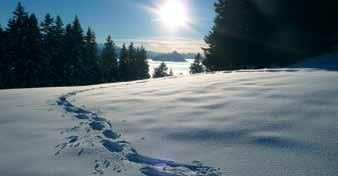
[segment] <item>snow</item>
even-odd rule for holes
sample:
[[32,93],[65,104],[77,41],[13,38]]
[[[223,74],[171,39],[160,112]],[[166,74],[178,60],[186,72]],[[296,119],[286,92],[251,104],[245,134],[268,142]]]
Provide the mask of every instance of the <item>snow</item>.
[[272,175],[276,176],[293,175],[305,176],[334,175],[338,174],[338,83],[338,73],[333,70],[337,55],[325,55],[315,61],[313,60],[287,68],[277,69],[245,70],[188,76],[178,76],[169,78],[111,84],[77,87],[4,90],[0,91],[0,157],[0,175],[123,175],[170,176],[183,175],[188,176],[201,175],[217,176],[221,175],[250,176]]

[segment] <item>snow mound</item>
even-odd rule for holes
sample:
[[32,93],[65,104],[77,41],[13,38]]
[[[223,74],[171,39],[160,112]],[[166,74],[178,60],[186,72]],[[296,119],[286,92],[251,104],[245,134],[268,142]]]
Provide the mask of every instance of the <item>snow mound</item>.
[[247,176],[272,175],[276,176],[293,175],[305,176],[334,175],[338,174],[338,108],[338,72],[333,72],[338,65],[335,60],[338,55],[328,55],[287,68],[278,69],[244,70],[168,78],[162,79],[79,87],[35,89],[0,90],[0,138],[1,142],[0,149],[0,175],[107,175],[136,176],[140,175],[153,176],[218,176],[222,175]]

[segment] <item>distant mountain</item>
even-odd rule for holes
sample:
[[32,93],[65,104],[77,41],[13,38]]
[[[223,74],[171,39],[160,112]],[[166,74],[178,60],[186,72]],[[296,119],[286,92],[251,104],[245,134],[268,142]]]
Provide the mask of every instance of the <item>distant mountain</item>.
[[[192,59],[194,58],[196,54],[194,53],[179,53],[176,51],[169,53],[164,53],[151,51],[147,51],[148,58],[157,61],[164,61],[179,62],[183,62],[187,61],[184,59]],[[103,48],[104,48],[104,44],[99,43],[98,46],[98,53],[101,53]],[[116,49],[116,53],[118,56],[122,48],[118,47]]]
[[194,59],[196,55],[196,53],[186,53],[182,54],[186,59]]
[[157,57],[152,58],[153,60],[158,61],[164,61],[179,62],[183,62],[187,61],[184,59],[189,59],[187,58],[182,54],[179,53],[175,51],[170,53],[158,55]]
[[[147,51],[148,57],[151,58],[151,59],[160,55],[164,53],[162,53],[149,51]],[[97,48],[98,53],[99,55],[102,51],[104,47],[104,44],[100,43],[98,43]],[[117,47],[115,48],[116,50],[116,54],[119,55],[121,51],[121,47]]]

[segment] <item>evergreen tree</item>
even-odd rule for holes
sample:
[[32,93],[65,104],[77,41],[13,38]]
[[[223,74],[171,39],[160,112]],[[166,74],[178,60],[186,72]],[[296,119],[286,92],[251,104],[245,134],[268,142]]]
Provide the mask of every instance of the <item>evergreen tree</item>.
[[116,48],[115,44],[112,40],[110,35],[109,35],[106,40],[106,42],[101,54],[100,65],[101,72],[103,82],[113,82],[118,80],[118,64],[115,49]]
[[54,19],[49,15],[51,14],[46,14],[44,20],[41,24],[41,31],[43,36],[44,44],[48,44],[48,42],[50,42],[53,38],[53,33],[55,29],[54,23]]
[[192,74],[201,73],[205,72],[205,71],[204,67],[202,63],[203,61],[202,57],[200,53],[198,53],[195,57],[194,62],[191,64],[190,69],[190,73]]
[[16,9],[13,14],[15,15],[9,20],[7,32],[8,35],[6,55],[6,60],[5,76],[8,78],[4,81],[8,88],[15,87],[30,87],[41,86],[45,85],[45,79],[46,73],[43,71],[47,69],[46,60],[42,57],[41,42],[41,35],[36,16],[34,14],[28,15],[25,11],[22,5],[19,3]]
[[66,55],[65,72],[65,76],[67,80],[67,83],[73,85],[79,85],[84,84],[86,78],[84,76],[84,71],[82,67],[81,66],[83,62],[82,58],[83,59],[85,47],[83,32],[80,22],[77,16],[76,16],[72,24],[66,26],[65,41],[64,45],[65,47]]
[[57,42],[59,43],[57,44],[62,43],[64,34],[64,30],[65,30],[63,27],[63,23],[61,17],[59,16],[57,16],[55,20],[55,32],[54,30],[55,34],[56,42]]
[[174,73],[172,69],[170,69],[169,76],[174,76]]
[[205,37],[205,41],[209,46],[205,50],[205,54],[206,58],[204,62],[209,71],[230,69],[251,68],[257,68],[268,67],[272,65],[280,65],[282,66],[294,63],[305,57],[318,54],[330,50],[335,44],[333,37],[334,33],[338,28],[337,22],[338,20],[337,2],[331,1],[320,3],[316,0],[280,0],[270,1],[238,0],[219,0],[215,5],[215,10],[217,15],[214,21],[214,25],[209,34]]
[[79,85],[84,84],[86,78],[84,76],[84,71],[82,67],[80,66],[83,64],[84,50],[85,49],[84,44],[84,39],[83,30],[81,26],[80,22],[77,16],[76,16],[72,24],[71,32],[72,46],[72,57],[68,59],[70,59],[72,64],[70,69],[71,75],[71,79],[74,83],[75,84]]
[[82,68],[83,75],[85,85],[86,84],[91,84],[98,83],[99,79],[99,75],[98,56],[97,46],[95,34],[89,27],[88,29],[85,38],[85,54],[84,59],[81,66]]
[[72,84],[71,75],[71,70],[74,66],[74,60],[72,59],[71,58],[73,54],[72,53],[73,49],[72,34],[72,26],[71,24],[67,24],[65,28],[65,31],[63,41],[63,47],[62,47],[64,52],[63,59],[64,57],[63,71],[62,75],[63,79],[62,83],[63,82],[66,85],[70,85]]
[[140,80],[141,79],[148,79],[150,78],[149,71],[149,67],[147,59],[147,52],[143,46],[141,46],[141,47],[137,49],[136,56],[136,77],[137,75],[136,79]]
[[215,5],[215,10],[217,15],[214,21],[215,25],[205,39],[205,42],[210,46],[205,49],[205,53],[206,59],[204,63],[208,69],[212,71],[228,69],[236,69],[248,67],[255,65],[260,62],[258,57],[259,53],[262,49],[264,45],[263,40],[268,34],[269,25],[266,23],[265,19],[258,11],[253,1],[249,0],[219,0]]
[[46,76],[50,79],[45,81],[50,85],[53,85],[55,78],[53,80],[53,73],[55,69],[53,65],[49,63],[55,58],[57,54],[55,48],[55,30],[54,19],[49,15],[51,14],[46,14],[44,20],[41,24],[42,42],[43,54],[44,60],[45,58],[48,63],[46,63],[48,66],[48,68],[46,68]]
[[28,20],[28,16],[20,2],[13,13],[13,17],[9,20],[7,29],[6,34],[7,32],[7,38],[6,43],[7,47],[5,55],[4,63],[5,67],[3,72],[4,84],[7,88],[18,87],[22,87],[22,81],[17,78],[22,72],[24,69],[24,64],[27,53],[25,52],[26,48],[26,42],[25,38],[26,38],[25,30],[27,25],[26,24]]
[[0,24],[0,89],[4,88],[5,84],[4,86],[4,71],[6,68],[4,60],[5,60],[5,55],[4,57],[5,51],[5,34]]
[[147,53],[144,47],[135,48],[132,42],[127,48],[123,45],[119,58],[119,64],[115,51],[115,45],[109,36],[99,59],[97,49],[95,34],[89,27],[85,37],[79,20],[76,16],[73,22],[64,28],[61,18],[58,16],[54,19],[50,14],[46,14],[40,26],[35,14],[28,14],[19,2],[9,21],[5,32],[0,25],[0,88],[12,88],[63,85],[78,85],[98,83],[102,81],[107,82],[111,82],[119,80],[126,81],[150,78],[147,60]]
[[53,81],[54,86],[55,85],[66,85],[65,72],[64,74],[65,65],[66,61],[64,43],[65,45],[65,28],[64,30],[62,19],[58,15],[55,19],[53,31],[52,30],[53,36],[53,55],[51,58],[50,62],[51,76],[50,76]]
[[128,72],[127,76],[127,80],[129,81],[133,80],[137,80],[137,68],[138,66],[136,62],[137,58],[137,52],[136,48],[135,48],[133,43],[129,43],[131,44],[128,47],[128,60],[127,58],[128,62],[127,61],[128,65],[128,69],[127,72]]
[[119,60],[119,77],[121,81],[128,81],[129,75],[129,67],[130,69],[129,65],[128,56],[128,51],[124,43],[123,45],[120,53]]
[[43,57],[42,44],[42,38],[39,27],[38,21],[35,15],[31,14],[28,19],[26,32],[25,36],[26,42],[25,41],[26,48],[25,53],[27,54],[25,58],[25,61],[20,61],[25,64],[23,70],[21,70],[22,80],[20,79],[23,83],[24,88],[25,87],[29,87],[44,86],[46,85],[46,81],[48,74],[47,72],[48,68],[48,61],[47,59]]
[[160,67],[155,68],[153,76],[153,78],[169,77],[167,76],[169,76],[168,72],[168,68],[164,62],[163,62],[158,66]]

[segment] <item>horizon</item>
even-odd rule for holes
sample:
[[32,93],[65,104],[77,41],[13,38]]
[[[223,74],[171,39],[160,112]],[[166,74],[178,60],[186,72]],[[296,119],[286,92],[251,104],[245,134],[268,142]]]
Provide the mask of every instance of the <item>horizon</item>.
[[[162,0],[156,1],[148,0],[134,1],[136,0],[124,1],[111,1],[109,0],[95,1],[84,0],[86,1],[75,0],[70,2],[63,0],[57,2],[38,0],[34,1],[30,0],[19,0],[21,1],[4,0],[0,9],[0,25],[6,29],[8,20],[10,19],[15,8],[20,1],[27,12],[36,14],[40,23],[48,12],[53,17],[59,15],[65,24],[69,23],[73,20],[75,16],[79,17],[84,32],[89,26],[93,29],[96,35],[98,44],[104,43],[107,36],[111,35],[115,43],[120,46],[124,43],[133,43],[137,46],[143,45],[149,51],[163,53],[169,53],[175,51],[182,53],[193,53],[202,52],[201,48],[206,46],[204,38],[208,33],[212,26],[215,13],[213,10],[213,6],[216,0],[186,0],[178,1]],[[186,14],[187,26],[182,26],[163,23],[159,20],[162,16],[155,11],[170,3],[172,4],[179,3],[186,9],[180,14],[176,14],[169,12],[171,16],[176,15],[175,20]],[[170,23],[176,22],[171,19]]]

